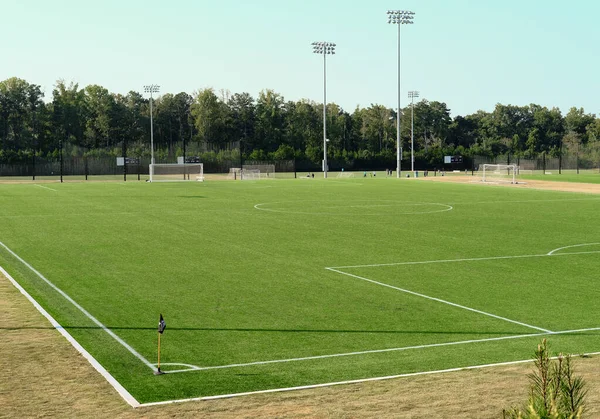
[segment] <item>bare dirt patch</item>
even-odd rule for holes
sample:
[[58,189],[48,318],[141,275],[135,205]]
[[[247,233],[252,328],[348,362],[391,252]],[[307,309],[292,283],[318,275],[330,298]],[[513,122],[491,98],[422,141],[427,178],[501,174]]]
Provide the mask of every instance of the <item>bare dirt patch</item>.
[[[0,378],[0,417],[38,417],[42,416],[112,418],[204,417],[209,418],[253,418],[257,417],[298,418],[347,418],[376,417],[380,418],[483,417],[501,417],[502,408],[523,402],[527,396],[527,374],[532,368],[530,364],[483,369],[301,391],[133,409],[126,404],[115,391],[88,363],[35,309],[5,278],[0,276],[0,310],[2,314],[0,348],[1,359]],[[600,357],[576,360],[576,368],[590,385],[588,417],[600,417]]]
[[440,182],[478,184],[483,186],[496,187],[506,187],[560,191],[585,193],[600,194],[600,184],[581,183],[569,182],[544,181],[536,180],[524,180],[520,181],[516,184],[504,183],[487,183],[481,182],[477,176],[464,176],[450,175],[448,176],[431,176],[419,178],[418,180]]

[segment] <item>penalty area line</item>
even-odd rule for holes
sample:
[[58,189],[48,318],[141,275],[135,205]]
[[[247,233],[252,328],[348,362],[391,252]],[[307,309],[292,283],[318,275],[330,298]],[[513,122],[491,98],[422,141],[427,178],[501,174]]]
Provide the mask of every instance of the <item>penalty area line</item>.
[[334,272],[367,282],[399,291],[419,297],[449,305],[455,307],[501,320],[547,333],[553,333],[553,331],[521,322],[476,309],[427,295],[391,285],[364,277],[345,272],[332,268],[325,268],[328,270]]
[[415,261],[374,264],[352,265],[342,266],[326,267],[327,270],[361,268],[384,267],[412,265],[418,265],[442,263],[452,263],[478,261],[499,260],[508,259],[531,258],[538,258],[552,256],[566,256],[577,255],[596,254],[600,253],[600,250],[562,253],[554,253],[568,248],[597,245],[600,245],[600,243],[585,243],[587,244],[582,244],[567,246],[555,249],[545,254],[522,255],[504,256],[497,256],[473,258],[444,259],[436,260]]
[[136,409],[141,404],[97,361],[82,345],[50,315],[4,268],[0,267],[0,272],[12,283],[15,288],[21,292],[32,304],[68,342],[91,364],[94,369],[104,377],[107,381],[128,404]]

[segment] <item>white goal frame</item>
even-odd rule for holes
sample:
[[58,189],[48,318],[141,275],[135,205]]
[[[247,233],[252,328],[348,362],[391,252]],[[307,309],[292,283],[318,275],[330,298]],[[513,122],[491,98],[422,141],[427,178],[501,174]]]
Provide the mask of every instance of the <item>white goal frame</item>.
[[240,171],[241,179],[242,180],[260,180],[261,178],[261,171],[257,169],[247,169],[245,168]]
[[275,179],[275,164],[242,164],[242,175],[250,174],[254,174],[258,173],[258,175],[255,179],[253,175],[249,175],[252,180],[268,179]]
[[189,163],[185,164],[149,164],[149,182],[167,182],[204,181],[203,163]]
[[492,182],[496,183],[501,182],[507,182],[513,184],[517,184],[517,176],[519,169],[518,165],[512,164],[482,164],[482,182]]

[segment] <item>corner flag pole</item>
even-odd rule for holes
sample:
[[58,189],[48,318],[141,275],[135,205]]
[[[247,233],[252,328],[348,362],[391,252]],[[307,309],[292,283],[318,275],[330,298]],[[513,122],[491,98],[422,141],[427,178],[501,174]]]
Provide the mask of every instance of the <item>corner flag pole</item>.
[[158,356],[157,371],[153,374],[158,375],[164,374],[165,373],[161,371],[160,366],[161,341],[161,336],[164,331],[165,327],[166,329],[166,324],[162,315],[161,313],[158,325]]
[[161,373],[160,366],[160,357],[161,339],[161,335],[159,332],[158,337],[158,360],[157,367],[158,365],[157,372]]

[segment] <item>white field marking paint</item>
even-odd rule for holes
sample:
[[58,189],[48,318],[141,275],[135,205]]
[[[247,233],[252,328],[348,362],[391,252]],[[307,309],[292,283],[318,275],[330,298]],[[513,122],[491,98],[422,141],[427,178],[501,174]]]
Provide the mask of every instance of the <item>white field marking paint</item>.
[[[155,402],[140,404],[139,407],[146,407],[195,401],[202,401],[238,397],[251,395],[312,389],[341,385],[380,381],[392,379],[404,378],[418,376],[439,374],[463,371],[487,368],[514,365],[533,362],[533,359],[522,360],[496,363],[462,367],[446,369],[442,370],[426,371],[388,376],[359,379],[310,385],[284,388],[263,390],[250,392],[239,393],[211,396]],[[600,354],[600,351],[591,353],[581,354],[581,356],[592,356]],[[553,357],[550,359],[556,359],[559,357]]]
[[[435,260],[404,262],[376,264],[355,265],[328,267],[324,268],[329,270],[340,269],[362,268],[377,267],[399,266],[408,265],[433,264],[438,263],[449,263],[475,261],[496,260],[508,259],[529,258],[547,257],[550,256],[554,257],[559,256],[594,254],[600,253],[600,250],[596,251],[573,252],[565,253],[552,253],[563,248],[558,248],[546,254],[525,255],[505,256],[486,257],[476,258],[461,258],[457,259]],[[566,246],[570,248],[575,246]]]
[[[334,206],[320,207],[326,209],[337,209],[342,210],[345,208],[362,208],[395,207],[426,206],[427,205],[444,207],[441,209],[426,211],[410,211],[396,212],[395,215],[424,214],[438,213],[450,211],[454,209],[451,205],[439,203],[410,203],[398,202],[390,204],[360,205],[344,205],[345,201],[338,206]],[[345,216],[349,215],[341,212],[328,212],[306,211],[295,211],[267,208],[263,208],[264,205],[270,205],[293,202],[291,201],[278,201],[280,202],[265,203],[261,203],[254,205],[255,209],[264,211],[289,214],[322,215],[341,215]],[[379,214],[367,213],[361,213],[360,216],[369,215],[377,215]],[[296,201],[300,205],[304,204],[308,201]],[[386,202],[386,200],[379,200],[379,202]]]
[[[370,350],[312,356],[284,359],[251,362],[247,363],[229,364],[223,365],[202,367],[190,364],[160,364],[163,365],[180,365],[188,367],[187,369],[164,371],[166,373],[175,373],[234,368],[282,363],[317,360],[341,357],[356,356],[392,352],[431,348],[457,345],[514,339],[530,337],[545,336],[551,333],[535,333],[531,334],[516,335],[490,338],[461,341],[457,341],[441,343],[428,344],[412,346]],[[599,328],[592,330],[600,330]]]
[[337,273],[385,287],[420,297],[452,306],[487,316],[526,327],[542,331],[548,333],[553,333],[552,331],[542,328],[524,323],[479,310],[445,300],[412,291],[370,279],[331,268],[326,268],[326,269]]
[[370,350],[322,355],[303,357],[262,361],[258,361],[246,363],[231,364],[214,366],[202,367],[191,364],[177,363],[161,363],[161,365],[182,366],[188,367],[186,369],[163,371],[166,373],[176,373],[234,368],[282,363],[316,360],[339,357],[354,356],[421,349],[479,343],[517,339],[542,336],[568,334],[595,331],[600,331],[600,327],[580,329],[550,332],[513,335],[489,338],[467,340],[428,344],[412,346]]
[[78,309],[93,322],[129,351],[129,352],[140,360],[151,369],[154,370],[154,366],[144,357],[111,330],[105,326],[68,295],[46,278],[38,271],[4,244],[5,243],[0,242],[0,246],[4,248],[18,260],[52,288]]
[[33,185],[44,189],[45,189],[53,191],[58,192],[58,190],[52,188],[37,184],[35,184]]
[[0,266],[0,271],[32,304],[51,324],[93,367],[93,368],[97,370],[130,406],[137,407],[141,404],[102,366],[89,352],[87,352],[47,311],[4,269]]
[[566,246],[559,248],[553,250],[547,253],[547,256],[550,256],[562,250],[570,248],[579,247],[589,246],[600,245],[600,243],[586,243],[584,244],[578,244],[574,245]]

